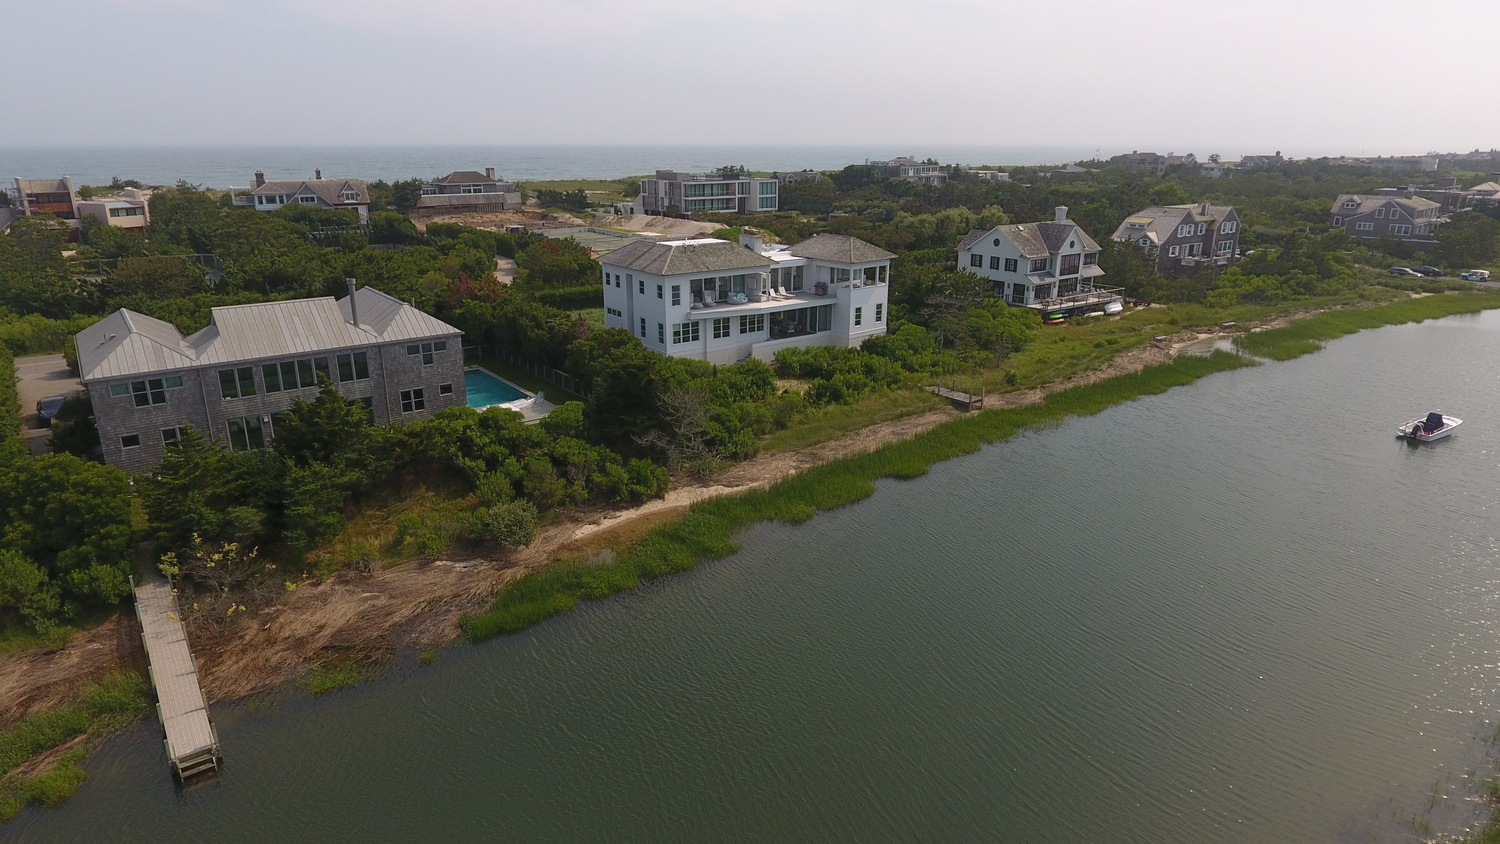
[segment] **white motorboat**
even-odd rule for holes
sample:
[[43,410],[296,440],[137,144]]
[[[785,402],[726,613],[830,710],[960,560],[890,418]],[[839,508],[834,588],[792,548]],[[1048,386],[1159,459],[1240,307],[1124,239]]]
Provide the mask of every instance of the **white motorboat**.
[[1463,422],[1459,418],[1445,415],[1437,411],[1433,411],[1424,418],[1413,420],[1402,425],[1398,429],[1398,435],[1407,439],[1424,442],[1431,442],[1444,438],[1453,432]]

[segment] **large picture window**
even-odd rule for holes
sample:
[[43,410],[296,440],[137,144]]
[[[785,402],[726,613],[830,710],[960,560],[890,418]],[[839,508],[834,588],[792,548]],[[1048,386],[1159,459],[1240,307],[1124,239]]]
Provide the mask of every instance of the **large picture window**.
[[765,330],[766,322],[766,314],[757,314],[755,315],[743,315],[739,317],[740,321],[739,330],[741,334],[759,333]]
[[149,379],[149,380],[129,382],[129,390],[133,397],[134,407],[140,407],[163,404],[167,402],[164,379]]
[[367,352],[355,352],[353,353],[341,354],[336,357],[340,382],[347,382],[369,379]]
[[423,410],[425,409],[425,394],[423,389],[414,389],[401,392],[401,404],[403,413],[410,413]]
[[252,367],[239,367],[241,368],[219,370],[219,376],[222,398],[226,400],[254,396],[256,392],[254,381],[254,372]]
[[822,305],[777,312],[770,315],[769,326],[770,339],[778,339],[831,331],[831,305]]
[[1063,276],[1076,275],[1079,271],[1082,256],[1078,253],[1060,255],[1059,262],[1059,268],[1058,275]]
[[693,321],[672,325],[672,340],[673,344],[679,344],[689,342],[696,342],[700,340],[700,323]]
[[231,419],[227,421],[228,432],[231,449],[236,451],[265,448],[265,441],[261,418],[256,415]]

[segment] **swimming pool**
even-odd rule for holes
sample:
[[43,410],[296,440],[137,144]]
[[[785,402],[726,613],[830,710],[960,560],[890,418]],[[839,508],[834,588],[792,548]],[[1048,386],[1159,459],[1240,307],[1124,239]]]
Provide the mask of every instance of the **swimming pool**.
[[526,393],[492,375],[486,371],[478,369],[468,369],[464,373],[468,407],[482,408],[492,405],[504,403],[529,397]]

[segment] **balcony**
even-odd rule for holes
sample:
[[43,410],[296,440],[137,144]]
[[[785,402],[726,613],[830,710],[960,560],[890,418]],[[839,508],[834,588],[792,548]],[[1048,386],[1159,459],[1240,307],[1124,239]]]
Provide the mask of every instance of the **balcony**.
[[1036,310],[1049,311],[1061,311],[1078,309],[1094,305],[1102,306],[1110,302],[1123,300],[1123,288],[1108,288],[1087,286],[1077,292],[1039,300],[1025,306]]

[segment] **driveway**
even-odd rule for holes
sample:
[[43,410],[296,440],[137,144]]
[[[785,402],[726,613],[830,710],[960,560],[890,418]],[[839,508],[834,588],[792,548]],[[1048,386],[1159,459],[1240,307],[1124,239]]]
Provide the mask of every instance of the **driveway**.
[[24,421],[23,434],[33,454],[46,453],[50,429],[41,426],[35,411],[36,404],[42,398],[61,395],[67,396],[82,392],[82,383],[68,371],[63,355],[56,354],[19,358],[15,360],[17,372],[19,398]]

